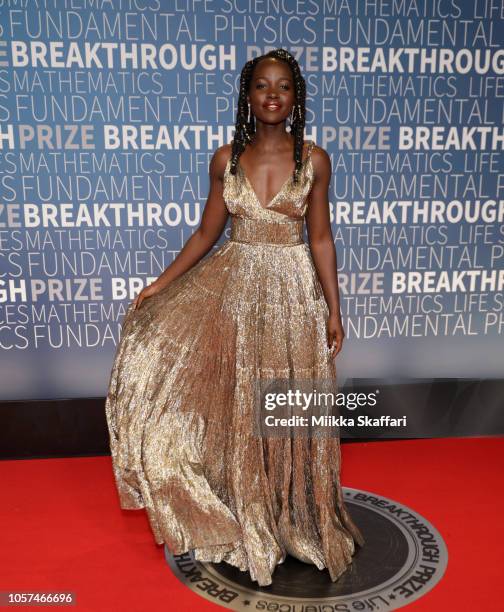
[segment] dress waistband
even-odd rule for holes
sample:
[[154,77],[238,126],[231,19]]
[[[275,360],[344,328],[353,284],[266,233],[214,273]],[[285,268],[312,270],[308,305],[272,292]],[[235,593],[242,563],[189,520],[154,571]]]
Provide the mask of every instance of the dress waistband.
[[303,233],[304,219],[297,219],[283,223],[243,217],[232,215],[231,234],[230,240],[243,243],[252,244],[266,244],[292,246],[293,245],[303,244]]

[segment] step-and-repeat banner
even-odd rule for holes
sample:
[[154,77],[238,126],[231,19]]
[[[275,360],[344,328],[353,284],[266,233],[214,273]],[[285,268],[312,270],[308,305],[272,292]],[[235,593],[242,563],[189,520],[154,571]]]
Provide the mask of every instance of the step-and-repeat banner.
[[[196,3],[172,0],[64,0],[58,1],[2,0],[0,12],[0,399],[104,396],[125,310],[138,291],[164,271],[200,222],[209,187],[208,165],[215,148],[232,140],[241,67],[249,58],[283,46],[298,59],[307,83],[307,137],[326,149],[332,158],[330,210],[338,259],[342,312],[347,338],[338,362],[341,377],[502,377],[504,317],[504,128],[504,6],[503,2],[450,0],[390,2],[289,1],[260,3],[224,0]],[[217,246],[229,237],[229,222]]]

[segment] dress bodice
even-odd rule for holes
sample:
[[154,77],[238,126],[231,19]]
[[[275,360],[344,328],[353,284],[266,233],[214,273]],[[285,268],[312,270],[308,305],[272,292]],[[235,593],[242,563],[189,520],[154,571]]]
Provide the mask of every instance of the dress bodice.
[[307,211],[309,194],[313,183],[313,167],[311,155],[314,142],[309,141],[307,154],[302,163],[298,182],[294,183],[292,172],[278,193],[263,207],[238,160],[237,171],[234,176],[230,171],[231,157],[227,162],[224,174],[223,196],[227,207],[231,215],[251,219],[256,219],[275,224],[300,220],[302,221]]

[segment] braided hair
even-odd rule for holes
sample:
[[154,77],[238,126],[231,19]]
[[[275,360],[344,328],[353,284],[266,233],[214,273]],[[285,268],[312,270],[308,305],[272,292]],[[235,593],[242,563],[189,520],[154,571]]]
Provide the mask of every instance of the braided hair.
[[276,49],[265,54],[254,58],[246,63],[241,71],[240,82],[240,88],[236,120],[234,138],[232,142],[232,149],[230,169],[230,173],[235,175],[237,171],[238,160],[246,145],[255,133],[255,118],[251,111],[249,120],[247,97],[254,69],[261,60],[268,58],[273,58],[283,61],[288,64],[293,74],[295,93],[295,100],[292,113],[293,117],[290,132],[294,139],[294,156],[295,166],[293,179],[296,184],[302,164],[302,153],[304,141],[304,134],[306,111],[305,103],[306,95],[306,85],[297,61],[289,52],[283,49]]

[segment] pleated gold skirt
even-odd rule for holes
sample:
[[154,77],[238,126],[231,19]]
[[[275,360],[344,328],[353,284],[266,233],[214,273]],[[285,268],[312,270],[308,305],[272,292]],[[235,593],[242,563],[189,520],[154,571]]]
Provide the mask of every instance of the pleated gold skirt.
[[[336,377],[335,364],[328,351],[326,336],[327,308],[309,250],[294,227],[273,228],[274,243],[251,222],[233,218],[232,238],[157,294],[144,300],[139,309],[128,308],[111,374],[106,406],[114,475],[122,509],[145,509],[157,544],[165,543],[173,555],[193,551],[197,560],[228,563],[246,571],[260,585],[271,585],[274,569],[288,554],[327,571],[335,582],[351,563],[356,543],[363,545],[363,537],[346,510],[340,482],[340,446],[338,437],[302,438],[258,437],[254,430],[256,380],[286,377],[318,380]],[[254,241],[255,231],[262,241]]]

